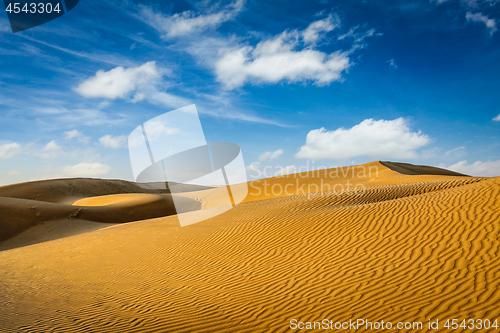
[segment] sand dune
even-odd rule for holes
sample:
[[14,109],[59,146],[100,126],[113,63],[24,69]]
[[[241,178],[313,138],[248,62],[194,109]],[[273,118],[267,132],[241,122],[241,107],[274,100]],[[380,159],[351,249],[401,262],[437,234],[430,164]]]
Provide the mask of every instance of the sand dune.
[[[54,203],[71,204],[75,201],[81,199],[91,197],[107,195],[131,193],[140,193],[161,194],[170,193],[168,184],[157,183],[141,184],[120,180],[109,180],[85,178],[76,178],[72,179],[60,179],[37,181],[4,186],[0,186],[0,197],[6,197],[42,201]],[[208,189],[204,186],[181,184],[175,184],[176,192],[185,192]]]
[[[247,184],[236,185],[233,191],[242,190],[248,186],[248,194],[244,202],[255,201],[287,196],[330,191],[341,192],[361,190],[361,186],[376,186],[390,184],[416,183],[448,180],[466,179],[471,177],[459,173],[434,167],[422,166],[401,163],[377,161],[365,164],[304,172],[258,180],[252,181]],[[225,188],[215,188],[206,190],[187,192],[179,195],[202,202],[202,208],[209,208],[218,207],[226,204],[224,199],[226,192]]]
[[[330,319],[336,321],[364,318],[372,321],[423,322],[423,329],[411,329],[399,331],[427,331],[427,319],[440,320],[440,329],[430,332],[449,331],[442,326],[447,319],[500,319],[500,260],[500,178],[474,178],[421,167],[375,162],[369,166],[378,166],[378,176],[323,178],[323,183],[346,185],[347,181],[363,182],[366,190],[362,193],[312,190],[306,193],[255,195],[233,209],[203,222],[180,228],[175,215],[117,225],[72,236],[0,252],[1,332],[289,332],[291,318],[303,322]],[[71,209],[106,209],[110,206],[131,207],[126,201],[136,197],[101,194],[75,203],[88,206],[67,206]],[[193,202],[206,207],[217,207],[217,190],[204,190],[182,195]],[[267,179],[268,184],[292,185],[290,191],[304,184],[321,185],[322,175],[300,178],[298,185],[291,176]],[[41,214],[50,214],[52,203],[32,201],[44,205]],[[138,195],[147,204],[158,194]],[[263,191],[265,180],[252,183]]]
[[[163,189],[157,184],[149,184],[143,187],[127,181],[115,180],[81,179],[61,179],[24,183],[0,187],[0,212],[2,228],[0,232],[0,242],[5,241],[19,235],[17,240],[8,243],[21,245],[36,243],[36,236],[20,235],[25,231],[37,225],[50,223],[60,225],[65,221],[77,220],[90,222],[121,223],[175,214],[176,212],[168,186],[162,183]],[[57,230],[47,235],[40,236],[40,241],[56,239],[56,235],[66,236],[74,233],[67,228],[68,232],[61,233]],[[208,188],[201,186],[176,184],[176,192],[198,190]],[[192,210],[199,209],[201,204],[193,199],[185,198],[182,204]],[[27,244],[20,240],[28,238]],[[98,226],[94,226],[88,230],[95,230]],[[31,231],[26,235],[31,235],[35,233]],[[71,223],[77,230],[76,224]]]

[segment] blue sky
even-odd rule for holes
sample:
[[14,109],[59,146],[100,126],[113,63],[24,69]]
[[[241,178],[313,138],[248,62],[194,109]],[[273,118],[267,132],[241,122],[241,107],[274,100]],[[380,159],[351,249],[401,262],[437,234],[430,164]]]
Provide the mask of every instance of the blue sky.
[[133,179],[125,138],[136,126],[160,114],[190,104],[197,105],[207,141],[230,141],[241,146],[250,178],[260,176],[267,165],[267,176],[295,168],[359,164],[375,160],[389,160],[439,166],[474,175],[500,176],[500,30],[500,0],[369,1],[200,1],[99,1],[81,0],[78,6],[59,19],[13,35],[5,12],[0,19],[0,184],[59,177],[89,177]]

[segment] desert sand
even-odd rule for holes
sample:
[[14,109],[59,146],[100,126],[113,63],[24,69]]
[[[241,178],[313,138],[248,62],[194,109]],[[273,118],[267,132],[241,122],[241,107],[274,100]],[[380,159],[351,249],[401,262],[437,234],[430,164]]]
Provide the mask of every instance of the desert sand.
[[[341,170],[338,176],[315,171],[249,182],[249,193],[245,201],[229,211],[196,224],[180,228],[169,190],[149,190],[124,181],[85,179],[41,181],[0,187],[0,293],[0,332],[284,332],[290,330],[290,321],[317,322],[327,319],[337,322],[361,319],[377,322],[423,322],[423,329],[402,329],[398,331],[452,331],[443,327],[445,320],[500,319],[500,178],[471,177],[436,168],[389,162],[374,162]],[[223,188],[187,187],[179,195],[195,215],[202,209],[218,209]],[[439,320],[439,329],[428,329],[427,320]],[[348,183],[359,189],[345,191]],[[361,326],[360,331],[371,331]]]

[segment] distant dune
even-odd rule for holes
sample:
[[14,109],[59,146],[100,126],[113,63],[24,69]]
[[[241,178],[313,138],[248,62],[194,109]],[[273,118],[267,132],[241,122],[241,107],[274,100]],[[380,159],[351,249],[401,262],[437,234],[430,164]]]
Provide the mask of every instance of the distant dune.
[[[311,322],[327,319],[339,322],[352,320],[423,322],[423,328],[403,331],[427,331],[427,319],[440,321],[440,331],[448,331],[443,325],[447,319],[500,319],[500,260],[500,178],[471,177],[438,168],[391,162],[373,162],[367,164],[274,177],[250,182],[248,198],[233,209],[202,222],[180,228],[170,192],[143,188],[125,181],[86,179],[43,181],[0,187],[0,281],[0,332],[284,332],[290,330],[290,321]],[[223,204],[222,195],[224,188],[187,187],[178,195],[193,214],[202,209],[214,209]]]
[[[77,221],[120,223],[171,215],[176,213],[168,185],[163,184],[163,189],[154,189],[162,186],[139,186],[135,183],[119,180],[81,179],[64,179],[30,182],[0,187],[0,212],[2,228],[0,232],[0,242],[5,241],[32,227],[42,224],[57,222],[59,226],[62,221],[72,221],[76,229],[81,230]],[[52,239],[75,234],[70,228],[64,227],[67,232],[61,233],[56,229],[52,228],[59,236],[40,235],[40,239]],[[179,184],[176,191],[183,191],[206,189],[207,187]],[[186,198],[184,204],[194,210],[200,207],[199,202]],[[36,243],[36,237],[30,235],[28,244]],[[20,238],[19,241],[7,243],[9,244],[24,245]],[[104,226],[101,224],[93,225],[92,230]],[[0,249],[5,248],[6,244],[1,244]],[[35,234],[30,230],[29,235]]]

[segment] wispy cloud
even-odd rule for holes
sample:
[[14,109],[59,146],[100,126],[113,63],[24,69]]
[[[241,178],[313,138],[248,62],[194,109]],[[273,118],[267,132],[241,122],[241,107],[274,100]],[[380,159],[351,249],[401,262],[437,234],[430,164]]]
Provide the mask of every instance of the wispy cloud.
[[396,64],[394,59],[391,59],[386,62],[389,64],[389,67],[396,68],[398,67],[397,64]]
[[108,134],[104,136],[99,139],[99,143],[105,148],[110,148],[114,149],[125,148],[127,147],[127,138],[125,135],[117,136],[113,136]]
[[240,121],[273,125],[281,127],[290,127],[290,126],[282,122],[276,120],[270,119],[265,118],[250,114],[246,113],[233,109],[229,111],[225,108],[200,108],[199,110],[200,114],[204,114],[218,118],[230,119]]
[[499,0],[430,0],[430,2],[439,5],[446,3],[459,2],[463,7],[470,8],[477,8],[481,6],[493,6],[500,2]]
[[223,23],[233,19],[243,10],[244,6],[245,0],[238,0],[219,10],[218,6],[209,7],[208,13],[204,14],[196,13],[192,11],[186,11],[169,16],[154,11],[149,7],[142,7],[140,14],[141,19],[150,25],[162,34],[162,37],[167,38],[177,37],[191,34],[208,29],[214,29],[218,27]]
[[135,64],[124,57],[108,54],[90,54],[83,52],[74,51],[70,49],[62,47],[33,38],[27,35],[21,33],[16,35],[31,41],[38,43],[65,53],[75,56],[88,59],[93,61],[98,62],[109,64],[116,66],[132,66]]
[[447,167],[442,164],[441,163],[440,167],[444,167],[451,170],[469,175],[476,176],[500,176],[500,160],[483,162],[481,161],[477,161],[471,164],[470,165],[466,159],[457,163]]
[[90,138],[86,136],[81,132],[76,129],[72,129],[74,130],[64,132],[64,134],[65,138],[69,140],[76,139],[80,142],[85,144],[88,143]]
[[63,148],[54,140],[52,140],[43,147],[40,151],[35,153],[35,155],[40,157],[44,159],[52,159],[57,157],[63,153]]
[[465,150],[465,146],[461,146],[456,148],[455,148],[445,152],[445,156],[448,156],[455,152],[462,150]]
[[12,157],[22,152],[22,146],[18,143],[14,142],[12,143],[11,143],[0,145],[0,159],[7,159]]
[[484,23],[491,37],[497,30],[496,21],[493,19],[491,19],[481,13],[474,13],[468,12],[467,11],[466,16],[467,21],[477,22]]
[[102,176],[107,174],[111,171],[111,167],[107,165],[97,162],[92,163],[80,163],[76,165],[71,166],[67,166],[62,170],[63,176],[78,177],[91,177]]
[[62,125],[72,127],[82,125],[88,126],[119,125],[129,120],[130,116],[125,114],[105,112],[98,108],[68,108],[61,106],[56,108],[46,107],[40,107],[34,109],[37,121],[48,129],[49,128],[59,127]]
[[302,37],[305,44],[310,44],[314,45],[322,38],[323,38],[325,33],[331,31],[340,26],[340,20],[337,16],[329,15],[327,18],[313,22],[302,32]]
[[356,26],[352,28],[351,27],[348,32],[337,37],[337,40],[342,41],[340,40],[352,39],[354,43],[353,48],[362,48],[364,39],[375,36],[380,36],[384,34],[380,33],[377,33],[375,29],[370,29],[366,31],[362,31],[358,30],[360,26]]
[[279,157],[283,154],[283,150],[281,149],[279,149],[273,152],[267,151],[259,155],[259,161],[269,160],[273,160],[278,158]]

